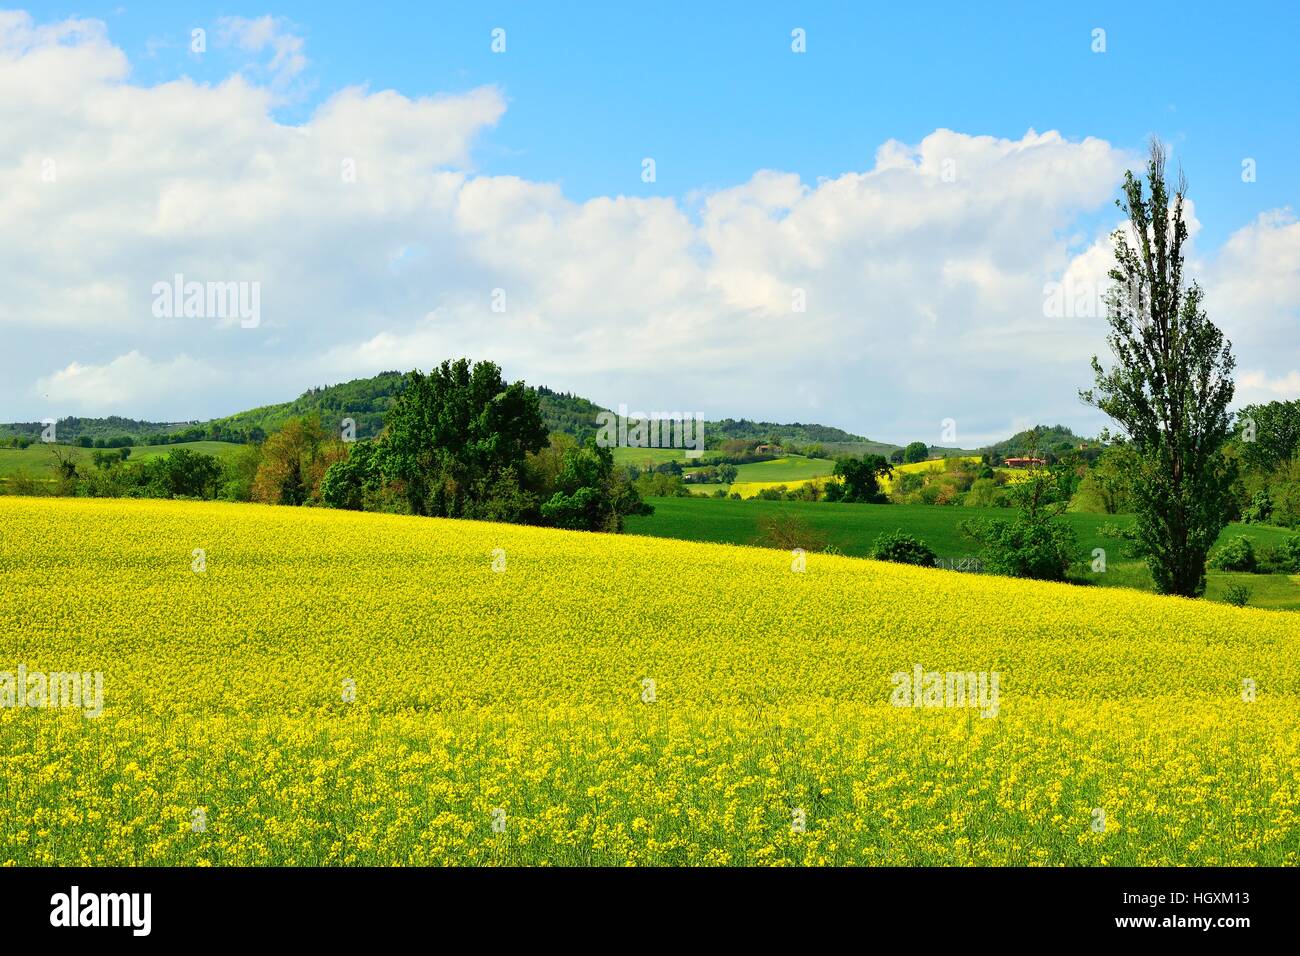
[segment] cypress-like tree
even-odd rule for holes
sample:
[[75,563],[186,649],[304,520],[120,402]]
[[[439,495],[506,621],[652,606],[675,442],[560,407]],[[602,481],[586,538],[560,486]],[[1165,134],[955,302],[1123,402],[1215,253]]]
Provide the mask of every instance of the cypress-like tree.
[[1148,197],[1140,178],[1126,172],[1119,208],[1128,216],[1129,231],[1120,228],[1114,235],[1116,266],[1108,274],[1115,284],[1107,300],[1110,333],[1107,340],[1118,364],[1106,372],[1094,355],[1095,388],[1080,393],[1083,400],[1107,413],[1126,433],[1138,458],[1133,488],[1136,518],[1134,543],[1148,564],[1158,592],[1193,597],[1204,594],[1206,557],[1228,519],[1234,467],[1220,452],[1232,428],[1228,408],[1233,396],[1231,345],[1202,309],[1203,290],[1194,282],[1185,286],[1183,248],[1188,232],[1184,217],[1186,178],[1180,173],[1171,208],[1165,177],[1167,149],[1153,137],[1147,169]]

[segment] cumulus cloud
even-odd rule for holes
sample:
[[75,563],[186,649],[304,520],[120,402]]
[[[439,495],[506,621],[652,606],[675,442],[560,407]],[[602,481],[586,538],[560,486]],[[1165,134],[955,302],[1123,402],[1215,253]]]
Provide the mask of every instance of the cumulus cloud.
[[165,361],[153,361],[134,350],[101,365],[73,363],[37,381],[35,388],[52,407],[64,411],[79,411],[87,409],[159,404],[169,402],[179,411],[184,410],[186,392],[196,386],[219,384],[223,379],[221,373],[202,362],[183,354]]
[[[962,445],[994,438],[1031,419],[1080,422],[1088,357],[1104,349],[1104,322],[1096,316],[1044,317],[1044,284],[1103,268],[1107,249],[1078,237],[1077,221],[1108,204],[1132,155],[1098,139],[1071,141],[1052,131],[1005,139],[938,129],[914,144],[884,143],[869,168],[814,182],[777,170],[759,170],[743,183],[682,199],[606,196],[575,203],[556,184],[474,173],[474,142],[505,115],[505,95],[493,87],[427,97],[349,87],[327,96],[300,126],[275,121],[276,82],[243,72],[213,86],[182,80],[145,87],[129,82],[129,65],[99,25],[84,20],[39,27],[22,14],[0,16],[0,124],[21,134],[0,138],[0,230],[24,239],[0,261],[0,329],[22,348],[0,355],[6,418],[41,418],[54,396],[86,413],[178,418],[220,414],[292,397],[308,386],[465,355],[499,361],[509,376],[578,392],[605,404],[835,424],[876,437],[938,441],[942,419],[956,418]],[[1284,322],[1275,297],[1291,294],[1294,273],[1258,262],[1258,252],[1295,259],[1293,221],[1267,216],[1232,238],[1207,274],[1230,290],[1240,282],[1241,323]],[[180,274],[189,282],[260,282],[262,322],[254,329],[205,317],[157,318],[150,309],[152,286]],[[279,20],[242,21],[231,38],[301,79],[303,50]],[[1288,372],[1262,349],[1248,361],[1270,376]]]

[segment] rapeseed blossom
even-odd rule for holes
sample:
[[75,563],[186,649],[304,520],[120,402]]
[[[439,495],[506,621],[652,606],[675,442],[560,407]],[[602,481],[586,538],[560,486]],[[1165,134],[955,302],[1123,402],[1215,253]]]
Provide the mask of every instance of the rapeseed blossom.
[[[784,551],[388,515],[196,502],[0,498],[0,671],[103,673],[103,708],[97,717],[72,708],[0,707],[0,864],[325,865],[411,864],[1014,865],[1299,864],[1300,856],[1300,621],[1293,615],[1142,594],[972,575],[810,554],[797,574]],[[968,707],[895,707],[890,676],[917,668],[999,674],[996,717]]]

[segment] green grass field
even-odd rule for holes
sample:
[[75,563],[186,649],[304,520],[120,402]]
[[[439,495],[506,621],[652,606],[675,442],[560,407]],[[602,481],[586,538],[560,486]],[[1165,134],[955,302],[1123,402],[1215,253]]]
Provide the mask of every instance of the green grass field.
[[685,449],[675,448],[644,448],[617,446],[611,449],[616,464],[621,466],[630,465],[635,465],[643,468],[660,464],[670,461],[679,461],[686,467],[696,465],[695,460],[686,458]]
[[[833,460],[811,458],[795,455],[789,455],[780,458],[737,466],[737,482],[795,482],[831,474],[834,468]],[[679,461],[688,472],[699,466],[697,460],[687,459],[683,449],[615,447],[613,451],[616,465],[635,465],[644,469],[651,468],[669,461]],[[729,486],[724,484],[691,484],[690,489],[696,494],[711,494],[718,489],[727,490]]]
[[[973,544],[958,531],[958,522],[975,517],[1008,518],[1014,513],[1010,509],[903,505],[857,505],[825,503],[689,498],[655,498],[653,516],[628,518],[627,529],[631,534],[744,545],[761,543],[760,520],[777,513],[794,513],[845,555],[866,558],[877,535],[899,529],[922,539],[943,559],[975,556]],[[1131,517],[1068,513],[1063,518],[1077,533],[1081,553],[1090,557],[1095,547],[1106,550],[1106,573],[1094,573],[1085,565],[1073,574],[1079,584],[1152,590],[1149,573],[1141,562],[1123,558],[1123,541],[1101,533],[1105,524],[1123,525],[1132,521]],[[1226,587],[1241,583],[1251,589],[1250,606],[1300,611],[1300,576],[1240,574],[1210,571],[1207,597],[1222,601]],[[1292,532],[1267,526],[1231,524],[1224,532],[1224,537],[1247,535],[1258,548],[1278,543]]]
[[787,456],[770,461],[752,463],[738,466],[737,482],[797,481],[831,474],[834,468],[834,462],[827,459],[806,458],[801,456]]
[[[52,470],[54,459],[51,446],[38,443],[24,449],[0,448],[0,480],[22,471],[34,478],[49,479],[53,476]],[[132,446],[129,461],[136,461],[167,454],[171,449],[183,448],[221,458],[231,455],[243,446],[237,444],[214,441],[199,441],[166,445]],[[90,465],[94,449],[81,448],[76,446],[56,445],[59,453],[73,458],[79,464]]]

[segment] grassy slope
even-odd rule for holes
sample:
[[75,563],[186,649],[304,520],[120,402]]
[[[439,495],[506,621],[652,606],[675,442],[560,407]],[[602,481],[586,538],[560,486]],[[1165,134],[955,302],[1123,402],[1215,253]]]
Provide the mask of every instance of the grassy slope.
[[[32,477],[46,479],[52,477],[53,456],[49,446],[34,444],[25,449],[0,448],[0,478],[10,476],[19,471],[24,471]],[[135,461],[166,454],[172,449],[183,448],[220,458],[232,454],[242,446],[230,443],[211,441],[200,441],[165,445],[149,445],[132,447],[129,461]],[[58,449],[60,453],[71,457],[79,463],[90,464],[95,449],[59,445]]]
[[825,459],[816,459],[797,456],[787,456],[775,460],[742,465],[737,468],[737,482],[762,482],[797,481],[831,474],[835,462]]
[[[831,474],[834,468],[834,461],[827,459],[817,459],[794,455],[789,455],[774,460],[750,463],[737,466],[737,482],[795,482]],[[653,466],[674,460],[681,462],[684,468],[689,471],[698,466],[697,462],[685,458],[683,450],[679,449],[618,447],[613,449],[615,462],[620,465]],[[709,492],[728,486],[720,484],[691,485],[693,491]]]
[[[857,505],[799,502],[741,501],[693,498],[652,499],[655,515],[629,519],[628,531],[634,534],[736,544],[755,544],[760,537],[759,520],[782,511],[796,514],[844,554],[864,558],[878,534],[895,530],[904,530],[926,542],[942,558],[973,556],[972,544],[962,536],[957,526],[962,519],[980,517],[1009,518],[1010,510],[916,505]],[[1122,558],[1122,541],[1101,534],[1104,524],[1124,524],[1128,517],[1072,513],[1063,517],[1078,534],[1081,550],[1090,556],[1094,548],[1106,549],[1107,573],[1077,572],[1076,579],[1090,584],[1151,589],[1150,575],[1141,563]],[[1252,589],[1251,605],[1300,611],[1300,582],[1284,575],[1231,574],[1213,571],[1209,575],[1208,597],[1221,600],[1226,587],[1239,582]],[[1225,537],[1241,534],[1251,538],[1257,547],[1276,543],[1290,534],[1285,529],[1234,524],[1224,531]]]

